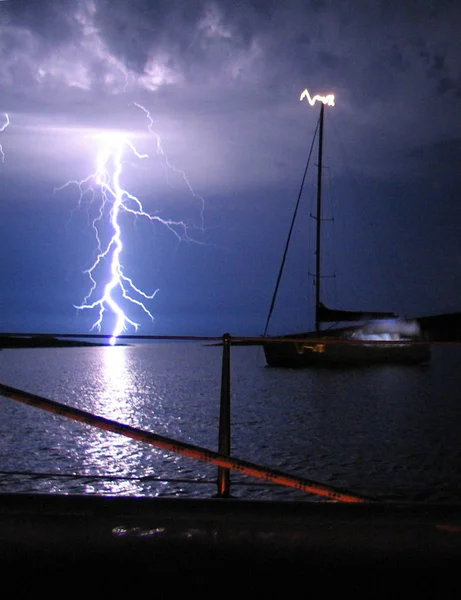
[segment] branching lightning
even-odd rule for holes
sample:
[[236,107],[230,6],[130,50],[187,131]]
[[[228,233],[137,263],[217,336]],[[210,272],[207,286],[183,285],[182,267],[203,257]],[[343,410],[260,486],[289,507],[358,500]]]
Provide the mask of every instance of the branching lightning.
[[[180,241],[193,241],[188,237],[187,227],[184,222],[164,219],[146,212],[140,199],[122,187],[121,179],[123,171],[124,157],[127,153],[142,161],[150,156],[140,153],[126,135],[119,133],[108,133],[97,136],[99,147],[97,154],[95,171],[82,180],[69,181],[55,190],[61,190],[74,184],[79,190],[79,207],[87,193],[93,202],[99,189],[101,201],[97,215],[91,222],[97,242],[97,254],[93,264],[84,272],[89,276],[91,284],[89,291],[80,305],[74,305],[79,310],[98,310],[98,317],[91,329],[100,331],[107,310],[116,317],[109,344],[114,345],[118,337],[131,325],[136,332],[140,324],[131,319],[121,306],[130,303],[137,305],[150,319],[155,320],[152,314],[146,306],[145,301],[152,300],[157,293],[158,289],[149,294],[144,292],[134,284],[133,280],[125,275],[121,259],[124,247],[122,239],[122,229],[120,218],[122,213],[129,213],[135,218],[143,218],[153,222],[157,222],[168,228]],[[180,174],[193,196],[201,201],[201,217],[203,221],[204,199],[195,193],[185,174],[170,163],[162,147],[160,137],[153,130],[153,121],[148,110],[138,104],[134,105],[144,112],[148,121],[148,131],[156,138],[157,154],[161,157],[165,167]],[[97,297],[97,292],[102,286],[97,284],[102,263],[108,264],[110,274],[109,279],[103,286]],[[108,242],[103,244],[100,233],[103,219],[108,220],[112,233]]]
[[[4,113],[5,122],[4,124],[0,126],[0,132],[4,132],[10,123],[9,116],[7,113]],[[0,155],[2,163],[4,162],[5,158],[5,156],[2,145],[0,143]]]
[[132,104],[144,112],[148,121],[148,131],[156,140],[157,150],[157,154],[161,156],[164,159],[165,167],[180,175],[186,185],[193,196],[201,202],[201,210],[200,214],[201,220],[201,225],[203,228],[203,221],[204,199],[195,192],[184,171],[178,169],[170,163],[162,147],[159,135],[154,131],[153,126],[154,123],[149,111],[143,106],[135,102]]
[[301,102],[306,97],[311,106],[314,106],[315,102],[318,101],[330,106],[335,106],[335,97],[332,93],[325,96],[315,95],[312,99],[307,89],[305,89],[301,94],[300,98]]

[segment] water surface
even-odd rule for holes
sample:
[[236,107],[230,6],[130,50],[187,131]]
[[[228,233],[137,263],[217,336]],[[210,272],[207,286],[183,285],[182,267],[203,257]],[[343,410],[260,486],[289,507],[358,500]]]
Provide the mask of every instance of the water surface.
[[[331,485],[384,497],[438,501],[459,500],[461,488],[461,450],[458,439],[461,430],[460,373],[461,348],[433,348],[433,360],[429,366],[379,366],[366,368],[286,370],[266,367],[261,349],[241,346],[232,349],[232,455],[237,457]],[[222,348],[195,343],[161,343],[120,347],[17,349],[0,351],[0,381],[107,418],[217,451],[218,437]],[[178,495],[209,497],[216,493],[216,467],[174,454],[0,397],[0,491],[79,493],[107,493],[125,495]],[[232,495],[253,498],[314,499],[309,495],[232,474]],[[194,485],[189,479],[211,482]]]

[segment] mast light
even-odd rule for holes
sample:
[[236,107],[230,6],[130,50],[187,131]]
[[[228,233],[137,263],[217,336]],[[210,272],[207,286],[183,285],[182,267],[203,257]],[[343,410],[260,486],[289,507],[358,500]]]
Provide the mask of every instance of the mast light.
[[325,96],[315,95],[312,99],[307,89],[305,89],[302,93],[300,97],[301,102],[306,97],[311,106],[314,106],[315,102],[317,101],[321,102],[326,105],[333,106],[335,105],[335,97],[332,93]]

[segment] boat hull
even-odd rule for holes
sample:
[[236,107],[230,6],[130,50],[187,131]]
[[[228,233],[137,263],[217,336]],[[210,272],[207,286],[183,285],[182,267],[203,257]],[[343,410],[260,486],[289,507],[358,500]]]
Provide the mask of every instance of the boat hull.
[[267,342],[263,344],[267,364],[272,367],[299,368],[314,366],[361,366],[379,364],[420,364],[430,361],[430,344],[421,342],[409,343],[390,343],[386,342],[380,343],[361,342],[347,343],[343,341],[321,340],[310,341],[303,339],[299,341],[280,341]]

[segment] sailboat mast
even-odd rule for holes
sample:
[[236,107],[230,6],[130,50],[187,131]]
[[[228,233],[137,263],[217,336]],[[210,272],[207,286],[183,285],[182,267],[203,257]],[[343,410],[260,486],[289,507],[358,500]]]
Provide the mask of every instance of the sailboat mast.
[[322,101],[320,111],[319,137],[318,154],[318,165],[317,188],[316,234],[316,272],[315,279],[316,297],[315,320],[315,326],[317,334],[320,330],[319,311],[320,306],[321,276],[321,229],[322,213],[321,209],[322,197],[322,173],[323,143],[324,111],[325,106]]

